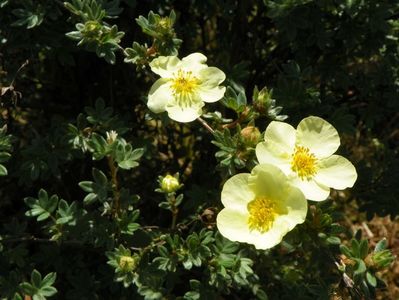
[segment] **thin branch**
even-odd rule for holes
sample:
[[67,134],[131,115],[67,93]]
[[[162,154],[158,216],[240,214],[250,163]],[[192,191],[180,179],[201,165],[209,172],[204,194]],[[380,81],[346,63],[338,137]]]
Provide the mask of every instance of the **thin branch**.
[[110,170],[111,176],[112,188],[114,196],[113,203],[114,216],[117,217],[119,216],[120,208],[120,193],[118,185],[117,175],[118,169],[115,165],[113,158],[110,156],[107,157],[108,161],[108,165]]
[[212,134],[214,134],[215,131],[214,130],[207,122],[200,117],[197,118],[197,119],[201,124],[204,127]]

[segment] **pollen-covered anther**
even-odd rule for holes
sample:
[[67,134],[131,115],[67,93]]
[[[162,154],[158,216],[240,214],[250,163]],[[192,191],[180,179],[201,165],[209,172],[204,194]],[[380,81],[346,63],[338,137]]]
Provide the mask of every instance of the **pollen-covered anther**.
[[191,71],[184,71],[180,69],[179,69],[172,80],[172,82],[171,87],[175,95],[179,95],[186,96],[190,94],[194,93],[199,84],[199,79],[194,76],[193,75]]
[[264,197],[259,197],[254,200],[248,203],[247,207],[249,214],[248,224],[250,230],[256,230],[262,233],[267,232],[272,226],[276,216],[278,215],[277,210],[276,204],[268,198]]
[[301,179],[310,179],[314,176],[317,171],[317,159],[314,154],[310,152],[308,148],[301,146],[296,146],[293,155],[292,154],[291,167],[292,171],[296,172]]

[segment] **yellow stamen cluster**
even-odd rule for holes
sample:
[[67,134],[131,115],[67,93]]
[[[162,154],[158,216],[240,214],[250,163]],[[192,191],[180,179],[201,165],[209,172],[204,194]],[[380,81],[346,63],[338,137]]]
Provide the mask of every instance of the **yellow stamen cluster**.
[[278,214],[277,208],[275,203],[269,199],[265,197],[259,197],[254,200],[248,203],[247,207],[249,214],[248,224],[251,231],[256,230],[262,233],[267,232],[271,228],[275,218]]
[[136,266],[137,262],[136,261],[133,257],[129,256],[121,256],[119,262],[119,267],[125,272],[130,272],[134,270]]
[[294,154],[292,156],[291,167],[292,171],[296,172],[301,179],[311,179],[317,171],[317,160],[314,154],[310,152],[308,148],[300,146],[296,146]]
[[188,96],[193,93],[198,86],[199,84],[199,79],[194,76],[193,76],[191,71],[184,71],[180,69],[179,69],[177,73],[172,80],[172,82],[171,87],[174,92],[175,95],[184,96],[182,97]]

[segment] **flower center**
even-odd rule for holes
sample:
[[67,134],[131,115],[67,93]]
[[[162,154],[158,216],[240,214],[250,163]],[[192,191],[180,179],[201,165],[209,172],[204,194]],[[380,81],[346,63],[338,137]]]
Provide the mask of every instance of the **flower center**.
[[276,216],[279,214],[277,207],[275,203],[269,199],[264,197],[259,197],[254,200],[248,203],[247,207],[249,214],[248,224],[251,231],[256,230],[262,233],[267,232],[271,228]]
[[317,160],[314,154],[310,152],[308,148],[300,146],[296,146],[294,154],[292,156],[291,167],[292,171],[296,172],[302,180],[306,179],[310,180],[315,173],[316,173],[317,169]]
[[175,95],[183,96],[187,96],[193,93],[198,86],[199,84],[199,79],[194,76],[193,76],[191,71],[184,71],[180,69],[179,69],[177,73],[172,80],[172,85],[171,83],[172,91],[173,89]]

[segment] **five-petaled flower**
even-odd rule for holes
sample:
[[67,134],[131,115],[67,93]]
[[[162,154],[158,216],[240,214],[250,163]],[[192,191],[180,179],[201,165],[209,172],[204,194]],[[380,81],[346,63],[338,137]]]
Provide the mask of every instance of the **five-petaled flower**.
[[201,116],[203,107],[205,102],[211,103],[220,100],[224,95],[225,91],[225,87],[219,85],[225,80],[225,74],[219,69],[215,67],[208,67],[205,63],[207,59],[202,53],[194,53],[181,60],[175,56],[161,56],[153,60],[150,64],[151,70],[155,73],[161,76],[151,87],[148,97],[148,106],[150,110],[156,113],[160,113],[166,111],[171,119],[181,122],[190,122]]
[[225,208],[221,210],[217,217],[217,226],[221,234],[230,240],[252,244],[258,249],[268,249],[280,243],[284,235],[294,228],[298,224],[303,223],[306,217],[307,209],[307,202],[304,196],[300,190],[290,184],[287,178],[279,168],[268,164],[262,164],[254,167],[251,173],[244,173],[238,174],[230,178],[224,185],[221,196],[221,200]]
[[265,142],[257,144],[256,153],[259,163],[269,163],[278,167],[287,175],[291,182],[301,190],[307,199],[317,201],[325,200],[329,196],[330,188],[341,190],[353,186],[357,178],[356,170],[352,163],[342,156],[334,155],[340,144],[340,139],[336,130],[331,124],[319,117],[311,116],[302,120],[298,125],[296,130],[290,125],[286,123],[274,121],[270,123],[265,132]]

